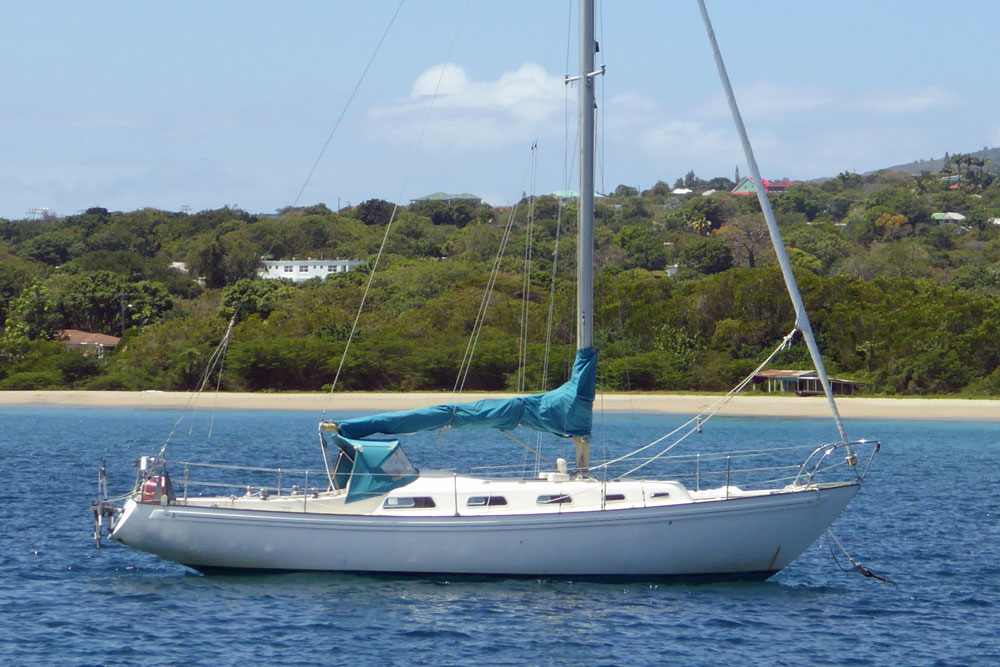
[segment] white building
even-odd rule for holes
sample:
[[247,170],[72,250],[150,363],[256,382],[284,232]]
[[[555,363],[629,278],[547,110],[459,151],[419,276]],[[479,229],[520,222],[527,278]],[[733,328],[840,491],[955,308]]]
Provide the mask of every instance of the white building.
[[257,276],[264,279],[289,279],[297,283],[315,278],[323,278],[331,274],[348,272],[355,267],[364,263],[357,260],[327,259],[308,259],[300,260],[293,259],[289,260],[262,260],[262,268],[258,270]]

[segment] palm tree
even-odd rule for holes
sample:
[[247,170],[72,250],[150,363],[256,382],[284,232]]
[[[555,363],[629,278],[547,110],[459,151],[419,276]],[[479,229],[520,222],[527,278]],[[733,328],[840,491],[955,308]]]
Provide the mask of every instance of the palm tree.
[[978,184],[982,187],[984,186],[983,181],[983,173],[985,166],[991,161],[984,156],[980,156],[976,158],[975,164],[978,168],[977,179]]
[[701,213],[697,211],[694,211],[688,220],[688,224],[695,233],[702,236],[706,236],[711,230],[712,226],[710,221]]

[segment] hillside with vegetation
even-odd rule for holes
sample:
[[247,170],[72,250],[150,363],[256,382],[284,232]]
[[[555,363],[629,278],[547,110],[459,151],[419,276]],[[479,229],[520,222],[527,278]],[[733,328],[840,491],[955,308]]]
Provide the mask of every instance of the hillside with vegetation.
[[[994,164],[1000,164],[1000,148],[993,148],[985,147],[981,150],[966,154],[959,153],[954,155],[947,153],[941,158],[920,159],[908,163],[887,167],[891,171],[897,171],[913,175],[918,175],[924,173],[942,172],[946,175],[959,173],[966,157],[972,160],[972,166],[984,166]],[[981,159],[983,164],[979,165]]]
[[[394,205],[373,199],[339,212],[320,204],[262,216],[228,208],[190,214],[148,209],[120,213],[97,208],[59,219],[0,221],[0,389],[194,389],[234,313],[236,317],[222,375],[209,380],[227,390],[322,390],[332,383]],[[799,184],[772,198],[774,209],[828,368],[834,376],[861,381],[865,392],[886,395],[1000,396],[1000,182],[991,163],[962,162],[938,173],[842,174],[819,184]],[[465,390],[538,390],[562,382],[573,356],[575,204],[547,196],[525,199],[512,209],[433,202],[398,209],[338,386],[347,390],[452,390],[498,246],[507,246],[465,385]],[[679,197],[665,181],[642,193],[623,185],[596,203],[596,260],[595,337],[601,352],[598,383],[606,390],[725,391],[756,366],[793,327],[793,315],[756,200],[732,195],[729,179],[703,180],[691,173],[676,182],[694,191]],[[366,259],[361,269],[298,284],[254,278],[261,257]],[[114,352],[102,358],[68,349],[57,333],[67,328],[125,336]],[[800,343],[778,357],[773,368],[810,368],[807,352]],[[528,291],[524,364],[519,362],[522,295]],[[958,221],[936,219],[946,212],[962,214]]]

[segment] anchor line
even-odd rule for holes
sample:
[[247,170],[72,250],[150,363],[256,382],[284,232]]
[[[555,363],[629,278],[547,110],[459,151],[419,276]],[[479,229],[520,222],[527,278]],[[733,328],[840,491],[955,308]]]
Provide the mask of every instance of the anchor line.
[[[898,584],[898,582],[877,574],[854,559],[851,556],[831,531],[827,530],[826,533],[828,546],[831,556],[839,569],[845,572],[849,572],[855,570],[865,577],[872,578],[885,583]],[[841,563],[833,549],[833,543],[838,547],[853,567],[844,567]]]

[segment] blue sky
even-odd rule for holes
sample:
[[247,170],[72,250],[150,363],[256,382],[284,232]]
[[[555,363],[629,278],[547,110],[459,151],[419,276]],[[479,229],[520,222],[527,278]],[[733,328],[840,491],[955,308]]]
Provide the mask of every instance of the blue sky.
[[[3,2],[0,7],[0,217],[21,218],[29,208],[46,207],[64,215],[96,205],[115,210],[238,207],[265,213],[293,203],[337,118],[397,7],[398,1],[244,2]],[[859,1],[715,0],[708,8],[765,178],[815,178],[1000,145],[1000,75],[995,44],[1000,2]],[[474,192],[493,204],[511,203],[524,192],[544,193],[565,187],[567,39],[572,42],[569,68],[575,69],[575,6],[565,1],[410,0],[403,6],[336,134],[298,203],[354,204],[375,197],[404,202],[432,191]],[[694,0],[598,2],[599,61],[608,67],[598,89],[599,190],[613,190],[619,182],[646,189],[658,180],[673,181],[691,169],[704,178],[746,171]],[[530,145],[538,141],[533,182]],[[440,94],[427,110],[440,79]]]

